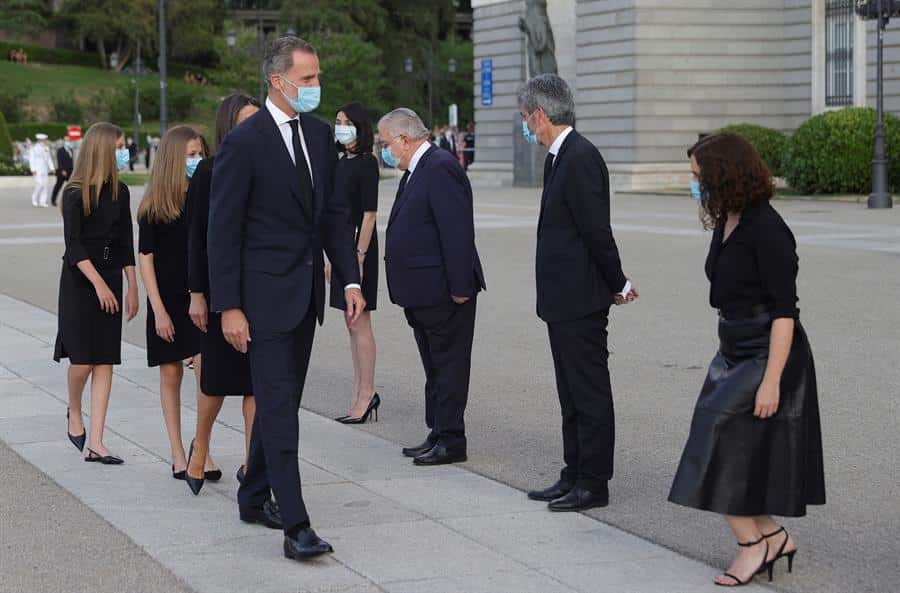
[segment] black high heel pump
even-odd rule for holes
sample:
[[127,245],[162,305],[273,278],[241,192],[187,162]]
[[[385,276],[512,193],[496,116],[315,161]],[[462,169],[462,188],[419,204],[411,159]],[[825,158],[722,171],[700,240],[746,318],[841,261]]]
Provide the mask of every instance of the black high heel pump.
[[364,414],[360,418],[345,417],[337,419],[337,421],[343,424],[362,424],[366,423],[371,415],[374,415],[374,420],[378,422],[378,409],[380,405],[380,397],[376,392],[370,401]]
[[79,451],[83,451],[86,443],[86,431],[79,435],[74,435],[68,432],[68,428],[70,416],[70,411],[68,408],[66,413],[67,423],[67,434],[70,441]]
[[[196,496],[199,494],[204,484],[205,478],[195,478],[190,475],[186,467],[184,479],[187,483],[192,493]],[[189,468],[192,455],[194,448],[194,440],[192,440],[189,451],[187,466]]]

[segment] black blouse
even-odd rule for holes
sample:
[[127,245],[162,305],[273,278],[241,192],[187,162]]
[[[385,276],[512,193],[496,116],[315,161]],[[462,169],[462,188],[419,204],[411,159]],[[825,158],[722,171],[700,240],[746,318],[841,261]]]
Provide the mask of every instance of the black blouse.
[[200,161],[191,179],[188,188],[185,207],[189,226],[188,251],[188,285],[190,292],[202,293],[208,296],[209,290],[209,281],[207,243],[208,224],[212,174],[214,162],[214,157]]
[[795,238],[785,222],[769,202],[765,201],[747,208],[742,212],[740,221],[727,240],[723,243],[724,225],[718,226],[714,231],[705,269],[710,282],[710,305],[721,310],[727,315],[745,315],[755,306],[764,304],[771,312],[773,318],[798,318],[796,283],[798,271],[798,261]]
[[336,166],[334,177],[335,181],[334,190],[336,194],[346,196],[351,206],[350,220],[357,228],[361,227],[364,212],[377,211],[379,173],[377,161],[371,153],[364,153],[352,158],[344,157],[340,159]]
[[74,267],[81,261],[89,259],[98,270],[120,270],[125,267],[135,265],[133,231],[130,204],[130,196],[127,186],[123,183],[119,183],[117,198],[113,201],[111,184],[107,183],[101,187],[97,204],[88,217],[84,214],[81,189],[69,186],[63,193],[62,214],[64,227],[65,251],[63,259],[70,266]]
[[144,254],[154,254],[154,266],[160,295],[188,295],[187,251],[188,235],[187,218],[182,208],[181,214],[171,222],[163,223],[152,223],[146,220],[139,220],[139,253]]

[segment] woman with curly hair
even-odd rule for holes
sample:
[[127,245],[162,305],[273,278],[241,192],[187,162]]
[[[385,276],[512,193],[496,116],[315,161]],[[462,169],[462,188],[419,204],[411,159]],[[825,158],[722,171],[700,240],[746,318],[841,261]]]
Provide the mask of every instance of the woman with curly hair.
[[786,556],[789,572],[799,545],[771,515],[804,517],[807,505],[825,504],[823,457],[814,362],[806,334],[800,322],[796,286],[798,260],[793,233],[770,203],[775,190],[769,171],[752,145],[738,134],[726,133],[707,137],[688,150],[693,176],[690,189],[700,205],[703,227],[714,230],[705,269],[711,284],[710,304],[719,311],[719,351],[713,359],[694,411],[689,436],[668,498],[671,502],[724,515],[741,548],[727,572],[714,580],[719,586],[741,586],[766,571],[771,581],[775,562]]

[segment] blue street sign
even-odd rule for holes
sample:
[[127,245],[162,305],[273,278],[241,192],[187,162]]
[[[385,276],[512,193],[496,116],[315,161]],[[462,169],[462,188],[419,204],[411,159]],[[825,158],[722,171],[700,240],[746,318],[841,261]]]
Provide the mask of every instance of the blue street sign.
[[481,103],[485,106],[491,106],[493,103],[493,67],[491,59],[485,59],[481,61]]

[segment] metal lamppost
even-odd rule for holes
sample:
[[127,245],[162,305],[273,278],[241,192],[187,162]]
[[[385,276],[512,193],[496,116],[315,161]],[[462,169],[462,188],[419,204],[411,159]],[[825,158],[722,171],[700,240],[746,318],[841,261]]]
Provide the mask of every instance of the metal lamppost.
[[166,133],[168,126],[167,101],[167,58],[165,10],[165,0],[159,0],[158,5],[159,65],[160,93],[160,138]]
[[883,42],[884,30],[891,16],[900,15],[900,3],[896,0],[857,0],[857,12],[863,20],[877,20],[877,63],[876,108],[877,115],[875,131],[874,152],[872,164],[872,191],[868,199],[867,205],[869,209],[892,208],[893,203],[892,196],[888,191],[888,165],[885,149],[885,137],[883,119]]
[[[428,124],[429,128],[434,128],[433,103],[433,89],[436,76],[433,60],[433,48],[429,46],[427,55],[426,70],[420,74],[414,74],[414,63],[412,57],[407,57],[404,61],[404,70],[406,74],[418,79],[427,81],[428,95]],[[447,63],[447,70],[450,75],[455,74],[458,64],[455,59],[450,58]],[[439,79],[445,79],[449,76],[441,75]]]

